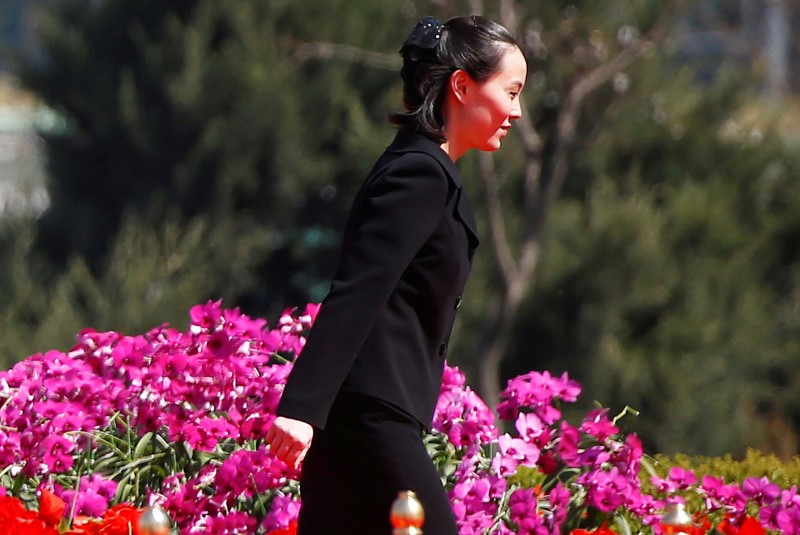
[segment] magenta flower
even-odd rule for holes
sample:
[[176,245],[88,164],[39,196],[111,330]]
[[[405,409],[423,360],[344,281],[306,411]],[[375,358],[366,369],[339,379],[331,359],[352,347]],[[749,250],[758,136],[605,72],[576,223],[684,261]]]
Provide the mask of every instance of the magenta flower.
[[677,466],[670,468],[668,474],[668,478],[676,485],[678,489],[686,489],[696,484],[698,480],[693,471]]
[[499,451],[492,461],[492,468],[497,475],[504,477],[513,474],[519,465],[530,466],[534,466],[538,460],[540,451],[535,445],[528,443],[521,439],[505,434],[498,437],[498,445]]
[[538,510],[538,500],[532,489],[526,489],[523,488],[513,491],[509,499],[509,516],[511,521],[518,526],[517,533],[538,533],[540,529],[544,528],[544,523],[540,515],[537,514]]
[[662,494],[669,494],[673,493],[677,491],[679,487],[677,483],[672,480],[668,478],[662,478],[658,476],[653,476],[649,479],[658,492]]
[[580,438],[580,431],[564,420],[561,424],[560,437],[556,447],[561,460],[568,466],[577,466],[579,452]]
[[559,527],[566,519],[571,497],[569,490],[559,481],[551,490],[548,496],[548,500],[553,513],[553,520],[554,530],[560,531]]
[[284,495],[279,493],[273,498],[270,510],[262,522],[261,526],[267,533],[273,530],[281,528],[286,528],[292,521],[297,520],[300,508],[300,500],[293,496],[289,495]]
[[58,473],[68,471],[72,466],[74,461],[71,453],[75,444],[65,437],[57,435],[52,435],[45,438],[42,444],[44,450],[43,461],[47,467],[47,471],[51,473]]
[[608,408],[597,408],[588,413],[580,427],[580,431],[584,432],[595,438],[600,442],[603,442],[612,436],[617,434],[619,430],[608,418]]
[[611,459],[611,455],[605,447],[599,445],[593,446],[578,453],[578,466],[589,468],[600,468]]
[[516,418],[515,426],[521,438],[526,441],[531,443],[538,444],[538,438],[545,434],[549,436],[548,429],[537,415],[532,413],[528,413],[526,414],[521,414]]
[[218,513],[214,516],[210,516],[205,519],[205,527],[202,531],[210,535],[249,535],[255,532],[257,521],[254,517],[244,512],[234,511],[226,514]]
[[114,499],[117,487],[117,483],[112,480],[106,479],[99,474],[95,473],[88,476],[81,477],[77,490],[71,488],[64,489],[57,485],[54,489],[55,493],[61,497],[67,504],[75,504],[75,514],[93,517],[99,517],[108,509],[110,501]]
[[779,486],[771,482],[765,477],[760,478],[748,477],[742,483],[741,489],[744,496],[760,505],[771,503],[780,495],[781,490]]
[[190,310],[191,325],[190,329],[194,334],[204,331],[208,332],[216,328],[221,323],[222,315],[222,309],[221,300],[216,301],[209,301],[204,305],[195,305]]
[[[277,460],[264,446],[263,438],[272,421],[293,359],[300,353],[320,306],[286,310],[273,328],[234,309],[223,309],[220,301],[209,301],[190,310],[191,324],[184,333],[163,324],[140,336],[82,330],[70,352],[50,351],[32,356],[0,374],[0,471],[38,483],[43,479],[82,514],[100,515],[116,498],[117,484],[99,468],[108,466],[117,480],[132,481],[110,457],[114,435],[133,446],[144,433],[154,433],[148,444],[161,450],[174,447],[176,455],[147,474],[149,489],[140,489],[136,499],[163,505],[183,533],[253,533],[285,528],[298,514],[297,472]],[[576,428],[562,417],[560,404],[576,401],[581,387],[566,375],[553,376],[546,372],[532,372],[510,380],[500,399],[499,415],[514,422],[515,433],[498,436],[494,415],[467,384],[465,374],[457,368],[445,366],[434,422],[439,467],[449,487],[448,494],[462,535],[558,534],[597,517],[634,518],[659,533],[658,523],[666,503],[699,493],[707,509],[736,520],[760,507],[759,519],[766,529],[800,535],[800,499],[795,488],[781,490],[765,478],[750,478],[740,487],[706,475],[699,488],[693,472],[674,467],[666,478],[653,478],[657,496],[643,493],[638,481],[643,447],[636,435],[620,436],[606,409],[593,410]],[[519,488],[518,467],[530,467],[537,489]],[[64,482],[70,488],[61,488],[52,481]]]
[[560,399],[563,394],[567,398],[562,401],[573,401],[572,396],[574,389],[570,384],[566,373],[560,378],[554,380],[548,372],[531,372],[510,380],[506,388],[500,395],[501,403],[496,407],[501,419],[514,420],[522,409],[529,409],[537,414],[548,425],[554,423],[560,416],[560,411],[552,405],[554,401]]
[[[497,430],[494,423],[494,416],[484,402],[470,388],[457,384],[450,386],[443,386],[438,399],[433,424],[433,429],[448,436],[449,440],[457,447],[472,446],[488,443],[497,436]],[[451,377],[458,378],[457,374],[451,373]]]
[[586,500],[589,505],[600,511],[607,512],[612,512],[624,504],[633,490],[631,482],[614,467],[608,471],[598,470],[579,476],[578,481],[587,488],[587,496]]

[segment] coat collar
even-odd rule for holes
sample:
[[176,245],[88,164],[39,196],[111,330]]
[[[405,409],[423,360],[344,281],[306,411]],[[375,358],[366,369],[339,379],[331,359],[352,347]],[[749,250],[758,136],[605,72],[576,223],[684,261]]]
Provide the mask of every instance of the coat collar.
[[445,170],[456,186],[460,189],[462,185],[458,169],[453,161],[441,147],[436,142],[417,132],[409,130],[401,130],[397,134],[393,142],[389,145],[388,150],[392,152],[422,152],[430,155],[436,159]]
[[458,198],[456,206],[456,213],[469,232],[470,238],[470,259],[479,242],[476,221],[467,196],[463,190],[463,186],[458,169],[453,161],[442,148],[439,144],[420,133],[409,130],[400,130],[394,140],[387,149],[388,152],[404,153],[409,152],[421,152],[429,155],[438,161],[456,188]]

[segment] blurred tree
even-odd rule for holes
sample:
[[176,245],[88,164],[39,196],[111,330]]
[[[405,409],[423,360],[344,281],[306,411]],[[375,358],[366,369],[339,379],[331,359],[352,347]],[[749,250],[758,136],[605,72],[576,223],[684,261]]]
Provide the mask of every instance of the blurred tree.
[[799,226],[796,143],[778,128],[783,117],[770,113],[770,104],[757,96],[758,81],[722,68],[712,86],[697,86],[695,71],[670,61],[668,45],[611,79],[609,91],[601,91],[584,112],[562,198],[542,236],[542,253],[534,290],[518,315],[504,374],[513,374],[532,367],[569,371],[584,383],[588,397],[620,409],[629,403],[646,415],[635,425],[651,450],[741,454],[747,444],[786,455],[797,453],[797,406],[791,394],[798,388],[794,362],[800,333],[797,296],[798,256],[795,245]]
[[535,368],[569,371],[585,384],[587,397],[620,409],[628,403],[646,412],[638,428],[650,449],[705,453],[742,452],[748,444],[786,455],[796,453],[798,412],[790,394],[798,387],[793,363],[798,344],[797,255],[791,246],[798,224],[794,170],[798,163],[794,148],[769,119],[770,105],[755,92],[762,84],[739,65],[737,77],[717,64],[711,78],[696,76],[706,65],[689,57],[675,63],[682,37],[667,30],[688,16],[677,2],[652,2],[596,5],[590,2],[539,5],[520,17],[521,4],[501,1],[500,19],[523,35],[531,64],[528,116],[520,121],[517,151],[506,146],[500,158],[478,155],[473,163],[483,186],[493,259],[478,266],[480,289],[468,303],[482,307],[484,315],[467,317],[473,333],[465,336],[475,349],[474,373],[486,399],[496,399],[498,370],[504,360],[503,378]]
[[313,2],[216,2],[212,0],[140,1],[114,0],[102,1],[53,1],[39,17],[41,56],[17,62],[22,81],[67,120],[67,131],[47,136],[52,206],[41,221],[37,248],[50,259],[54,278],[73,257],[84,258],[91,273],[100,276],[108,264],[110,250],[126,213],[151,226],[168,218],[178,225],[199,224],[215,253],[206,260],[207,276],[194,298],[221,296],[261,313],[324,296],[338,241],[336,233],[357,182],[353,177],[363,176],[372,161],[361,154],[377,154],[392,134],[382,117],[395,97],[398,62],[394,55],[379,69],[362,69],[372,58],[337,59],[344,46],[332,52],[315,46],[315,39],[327,31],[375,49],[394,47],[401,36],[369,31],[373,24],[387,25],[397,13],[378,6],[336,10],[321,13]]
[[767,437],[794,434],[800,414],[794,360],[798,347],[798,189],[795,150],[769,128],[766,110],[750,90],[759,80],[725,77],[726,70],[688,63],[672,25],[686,19],[679,2],[666,0],[559,1],[542,3],[421,0],[393,4],[296,1],[202,0],[55,0],[40,20],[42,55],[19,64],[23,80],[67,119],[67,131],[47,138],[53,206],[36,230],[3,229],[0,246],[14,254],[0,255],[0,315],[5,335],[0,356],[54,347],[83,326],[138,332],[174,317],[195,302],[212,297],[268,317],[284,307],[322,298],[331,274],[344,214],[355,190],[392,133],[383,117],[399,104],[397,49],[417,17],[430,13],[443,18],[469,11],[496,17],[522,37],[530,64],[525,116],[498,156],[470,155],[459,162],[482,222],[482,244],[450,355],[467,368],[491,404],[503,377],[533,368],[569,371],[585,384],[587,397],[619,409],[627,403],[644,411],[636,425],[651,449],[715,454],[755,445],[788,451],[797,445],[768,442]]

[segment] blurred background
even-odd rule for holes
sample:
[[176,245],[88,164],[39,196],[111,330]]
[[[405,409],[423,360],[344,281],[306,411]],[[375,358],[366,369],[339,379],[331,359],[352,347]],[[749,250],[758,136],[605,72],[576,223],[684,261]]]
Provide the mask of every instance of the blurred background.
[[504,23],[521,38],[530,65],[522,118],[497,154],[470,154],[458,161],[479,220],[482,241],[448,356],[492,406],[507,378],[532,370],[566,371],[585,387],[575,415],[599,402],[615,413],[630,405],[641,415],[625,419],[626,430],[640,433],[648,452],[740,455],[750,446],[785,458],[797,454],[800,429],[800,51],[800,0],[472,0],[408,0],[360,2],[341,0],[1,0],[0,21],[0,366],[5,368],[35,352],[69,348],[83,327],[137,334],[165,322],[185,329],[191,305],[210,299],[274,321],[283,309],[323,299],[335,267],[340,234],[351,198],[376,157],[394,136],[385,114],[400,107],[399,46],[419,17],[482,13]]

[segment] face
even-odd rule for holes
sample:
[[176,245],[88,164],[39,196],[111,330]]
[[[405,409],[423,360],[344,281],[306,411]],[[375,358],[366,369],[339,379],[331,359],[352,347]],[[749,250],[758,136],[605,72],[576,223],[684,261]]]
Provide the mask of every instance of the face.
[[513,121],[521,117],[520,95],[526,79],[527,71],[527,63],[521,51],[515,47],[510,47],[504,56],[497,72],[484,82],[479,83],[466,76],[463,85],[461,116],[457,136],[461,139],[459,144],[464,150],[474,148],[485,151],[493,151],[499,148],[503,139],[507,134]]

